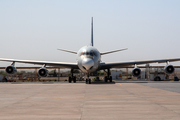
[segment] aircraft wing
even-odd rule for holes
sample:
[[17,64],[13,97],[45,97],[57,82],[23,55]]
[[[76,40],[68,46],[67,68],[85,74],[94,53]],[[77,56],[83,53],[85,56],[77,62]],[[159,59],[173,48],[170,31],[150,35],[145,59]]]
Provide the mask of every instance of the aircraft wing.
[[51,66],[63,68],[68,68],[79,69],[77,63],[73,63],[59,62],[46,61],[42,61],[30,60],[24,60],[14,59],[0,58],[0,61],[17,62],[20,63],[26,63],[30,64],[43,65],[45,64],[47,66]]
[[136,61],[131,61],[119,62],[105,63],[100,63],[100,69],[115,68],[119,68],[129,66],[136,65],[134,64],[139,65],[140,64],[155,63],[164,63],[170,61],[168,62],[180,61],[180,58],[176,58],[172,59],[162,59],[150,60]]

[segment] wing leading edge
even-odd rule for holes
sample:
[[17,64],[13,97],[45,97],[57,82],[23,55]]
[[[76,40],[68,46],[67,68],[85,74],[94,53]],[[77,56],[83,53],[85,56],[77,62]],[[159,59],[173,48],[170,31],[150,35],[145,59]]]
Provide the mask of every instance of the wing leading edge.
[[121,51],[126,50],[129,48],[124,48],[126,49],[121,49],[112,51],[101,53],[99,54],[103,55],[112,53]]
[[170,61],[168,62],[180,61],[180,58],[176,58],[172,59],[161,59],[151,60],[137,61],[131,61],[119,62],[105,63],[100,63],[100,69],[115,68],[119,68],[127,66],[136,65],[134,64],[139,65],[140,64],[155,63],[164,63]]
[[77,63],[73,63],[59,62],[47,61],[43,61],[29,60],[24,60],[14,59],[0,58],[0,61],[15,62],[24,63],[33,64],[40,65],[44,65],[45,64],[47,66],[52,66],[64,68],[68,68],[79,69]]

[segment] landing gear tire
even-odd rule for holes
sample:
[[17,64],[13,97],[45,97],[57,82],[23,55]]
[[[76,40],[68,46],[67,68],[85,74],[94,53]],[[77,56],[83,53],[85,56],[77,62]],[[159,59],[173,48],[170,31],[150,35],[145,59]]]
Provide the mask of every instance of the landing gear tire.
[[73,78],[69,77],[69,83],[71,83],[72,79]]
[[86,79],[86,84],[88,84],[88,79]]
[[104,82],[107,82],[108,81],[108,77],[106,76],[105,75]]
[[91,84],[91,79],[86,79],[86,84]]
[[154,79],[154,81],[161,81],[161,78],[158,76],[157,75]]
[[89,84],[91,84],[91,79],[88,80]]
[[110,82],[112,82],[112,76],[109,77]]
[[73,77],[73,82],[76,83],[76,77]]

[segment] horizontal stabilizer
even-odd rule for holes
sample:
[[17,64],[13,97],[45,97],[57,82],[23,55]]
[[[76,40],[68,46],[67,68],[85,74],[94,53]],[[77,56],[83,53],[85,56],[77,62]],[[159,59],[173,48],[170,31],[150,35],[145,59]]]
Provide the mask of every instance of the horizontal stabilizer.
[[103,55],[116,52],[126,50],[129,48],[124,48],[126,49],[121,49],[112,51],[101,53],[99,54]]
[[76,53],[78,52],[69,50],[61,49],[56,49],[59,50],[71,53],[78,54]]

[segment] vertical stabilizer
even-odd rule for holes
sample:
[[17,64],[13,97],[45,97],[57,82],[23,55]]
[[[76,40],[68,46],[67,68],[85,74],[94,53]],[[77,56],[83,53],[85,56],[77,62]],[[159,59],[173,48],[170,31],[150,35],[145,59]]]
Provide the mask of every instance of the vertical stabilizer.
[[92,16],[91,25],[91,46],[93,46],[93,18]]

